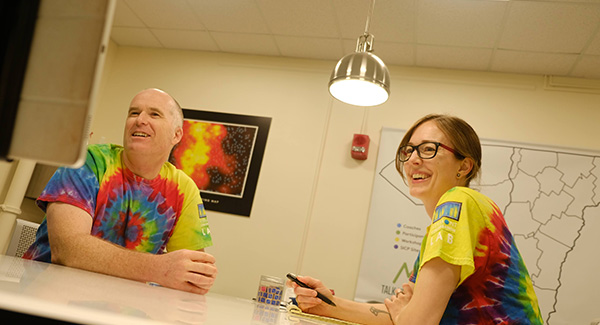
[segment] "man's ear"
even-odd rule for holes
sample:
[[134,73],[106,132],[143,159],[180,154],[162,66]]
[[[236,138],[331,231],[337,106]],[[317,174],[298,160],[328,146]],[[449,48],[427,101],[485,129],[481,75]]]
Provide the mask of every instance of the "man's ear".
[[177,126],[175,131],[174,134],[173,141],[173,145],[174,145],[178,144],[181,140],[183,135],[183,131],[182,127]]

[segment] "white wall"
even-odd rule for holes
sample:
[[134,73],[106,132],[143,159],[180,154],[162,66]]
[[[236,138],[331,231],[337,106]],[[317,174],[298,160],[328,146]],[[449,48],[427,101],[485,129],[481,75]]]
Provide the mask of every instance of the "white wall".
[[333,102],[323,85],[329,73],[330,63],[292,60],[266,60],[262,58],[187,52],[161,51],[133,48],[119,48],[110,68],[92,125],[92,143],[103,138],[108,142],[121,143],[123,126],[129,103],[133,95],[143,88],[158,87],[170,92],[183,107],[197,109],[273,117],[253,207],[250,218],[207,211],[215,246],[207,250],[218,258],[219,275],[213,291],[249,298],[255,296],[260,274],[284,276],[288,272],[299,272],[298,262],[306,220],[309,216],[317,169],[329,110]]
[[[483,138],[488,138],[600,150],[595,134],[596,124],[600,119],[600,95],[544,90],[544,77],[392,67],[392,97],[386,104],[368,109],[349,106],[331,99],[326,86],[334,62],[121,47],[113,46],[115,53],[93,123],[94,138],[105,137],[107,142],[121,142],[125,114],[130,98],[139,90],[148,87],[160,87],[171,93],[185,108],[273,117],[251,217],[249,218],[208,211],[215,244],[208,251],[216,256],[220,272],[213,291],[248,298],[254,296],[260,274],[284,276],[288,271],[319,277],[341,296],[353,298],[367,217],[380,130],[382,126],[407,128],[419,117],[432,112],[443,112],[458,115],[470,122]],[[354,133],[365,133],[371,137],[370,159],[358,162],[350,158],[350,144]]]
[[[395,67],[391,67],[392,95],[387,103],[375,108],[356,108],[331,99],[326,87],[334,62],[195,52],[119,47],[112,43],[110,50],[99,101],[92,125],[93,137],[91,142],[121,142],[125,116],[130,99],[140,89],[157,86],[169,92],[186,108],[272,117],[272,123],[250,218],[207,211],[215,245],[207,251],[215,255],[220,273],[212,291],[247,298],[254,297],[260,274],[284,276],[288,271],[319,277],[342,297],[353,298],[360,260],[381,126],[407,128],[419,117],[432,112],[443,112],[457,115],[469,121],[482,138],[487,138],[599,150],[597,123],[600,119],[600,95],[582,93],[544,90],[544,77]],[[365,133],[371,137],[370,158],[365,161],[357,161],[350,158],[350,145],[353,133]]]

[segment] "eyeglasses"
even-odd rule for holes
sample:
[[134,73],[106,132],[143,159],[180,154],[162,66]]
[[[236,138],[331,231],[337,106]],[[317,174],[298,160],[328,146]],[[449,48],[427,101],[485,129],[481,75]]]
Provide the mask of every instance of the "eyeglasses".
[[424,142],[416,146],[410,145],[406,145],[399,148],[397,152],[396,159],[400,162],[405,162],[409,160],[413,152],[416,151],[418,155],[421,159],[431,159],[435,157],[438,151],[438,148],[441,147],[445,149],[458,156],[462,156],[453,149],[441,143],[437,142]]

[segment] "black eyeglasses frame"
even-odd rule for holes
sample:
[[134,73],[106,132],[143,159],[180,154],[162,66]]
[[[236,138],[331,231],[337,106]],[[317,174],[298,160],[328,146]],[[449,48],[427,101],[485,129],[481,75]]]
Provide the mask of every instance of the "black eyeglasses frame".
[[[433,159],[437,154],[439,150],[439,146],[447,150],[452,153],[456,156],[460,158],[465,158],[456,151],[456,150],[450,147],[439,142],[427,141],[415,146],[411,145],[406,145],[399,147],[396,154],[396,158],[397,162],[403,163],[408,161],[414,152],[418,152],[417,153],[420,159]],[[434,154],[430,157],[426,157],[426,158],[421,156],[421,152],[419,149],[420,146],[426,144],[435,144],[436,150]],[[402,149],[410,146],[413,150],[404,161],[400,159],[400,153]]]

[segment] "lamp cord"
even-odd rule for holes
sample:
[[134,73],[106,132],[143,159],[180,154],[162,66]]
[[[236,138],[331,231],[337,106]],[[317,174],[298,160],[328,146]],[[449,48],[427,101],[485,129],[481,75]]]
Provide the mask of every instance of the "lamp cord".
[[361,127],[361,134],[366,134],[365,132],[367,121],[369,111],[367,107],[364,107],[363,115],[363,119]]
[[374,11],[375,1],[376,0],[372,0],[371,2],[371,6],[369,9],[369,10],[366,23],[365,30],[365,34],[369,34],[368,33],[370,27],[370,23],[371,17]]

